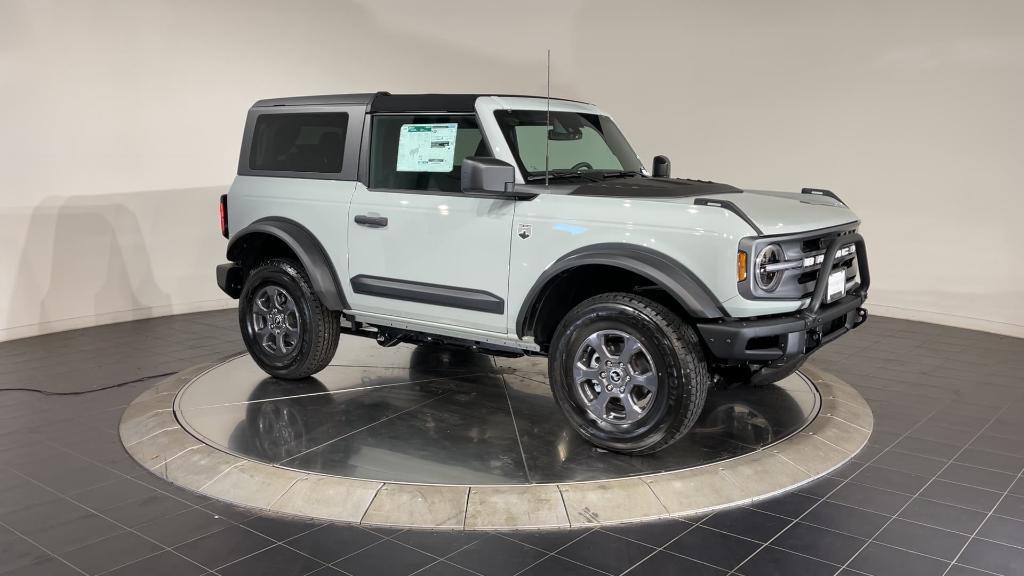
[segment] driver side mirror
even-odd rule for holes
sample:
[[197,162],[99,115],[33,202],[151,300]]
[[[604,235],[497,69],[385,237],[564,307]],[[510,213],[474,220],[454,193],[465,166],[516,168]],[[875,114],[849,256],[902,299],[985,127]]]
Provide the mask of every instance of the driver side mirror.
[[671,171],[671,163],[668,157],[663,155],[654,156],[652,167],[652,176],[659,178],[669,178]]
[[495,158],[485,157],[468,157],[463,160],[461,171],[461,188],[462,192],[512,193],[515,185],[515,169],[511,164]]

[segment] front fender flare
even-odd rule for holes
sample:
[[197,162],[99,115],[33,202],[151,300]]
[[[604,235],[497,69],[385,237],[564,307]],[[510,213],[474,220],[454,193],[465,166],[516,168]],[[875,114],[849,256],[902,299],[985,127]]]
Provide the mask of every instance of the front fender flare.
[[546,290],[559,275],[579,266],[597,264],[618,267],[643,276],[666,291],[693,317],[699,319],[712,319],[729,316],[721,303],[698,277],[682,264],[661,252],[643,246],[615,243],[603,243],[580,248],[566,254],[554,262],[542,273],[528,293],[519,311],[516,322],[516,332],[521,337],[531,335],[537,319],[536,315],[544,298]]
[[332,262],[327,252],[312,232],[300,224],[290,219],[278,217],[270,217],[257,220],[235,233],[229,240],[226,253],[228,260],[235,262],[242,261],[250,249],[258,249],[258,242],[267,236],[271,236],[284,243],[297,257],[304,269],[317,295],[328,309],[338,311],[348,309],[348,303]]

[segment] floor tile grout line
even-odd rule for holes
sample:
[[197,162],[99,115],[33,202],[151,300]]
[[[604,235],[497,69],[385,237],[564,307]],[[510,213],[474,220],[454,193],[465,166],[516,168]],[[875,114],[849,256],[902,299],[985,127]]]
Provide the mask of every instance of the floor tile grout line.
[[[8,468],[12,472],[21,475],[31,482],[39,485],[45,489],[58,495],[53,501],[64,499],[69,501],[73,504],[91,511],[96,514],[102,516],[103,510],[95,510],[76,500],[69,495],[64,495],[50,488],[44,484],[25,475],[21,474],[18,470],[14,469]],[[130,477],[125,477],[109,482],[111,483],[128,479],[147,487],[166,496],[184,503],[189,506],[185,509],[171,515],[171,517],[181,515],[196,509],[201,509],[210,512],[201,505],[197,505],[162,491],[156,488]],[[125,532],[127,530],[122,530],[121,532],[92,540],[68,550],[64,552],[68,552],[94,544],[111,536]],[[140,528],[155,523],[161,519],[155,519],[138,525],[134,528]],[[13,509],[7,512],[22,510],[43,503],[35,503],[26,506]],[[147,495],[123,503],[119,503],[118,506],[151,496]],[[178,545],[190,542],[201,537],[200,536],[195,538],[184,541]],[[218,532],[230,526],[229,525],[210,533]],[[225,518],[232,524],[236,523]],[[110,483],[105,483],[99,486],[105,485]],[[159,543],[161,546],[168,547]]]
[[409,575],[410,576],[416,574],[441,562],[448,563],[470,572],[479,576],[485,576],[478,572],[449,560],[454,555],[472,546],[486,537],[491,533],[480,531],[480,537],[465,545],[449,553],[442,557],[438,557],[408,544],[402,543],[417,551],[439,558],[434,562],[422,567]]
[[[1004,456],[1020,460],[1024,460],[1024,456],[1007,452],[985,448],[979,448],[968,444],[965,448],[991,453],[1000,456]],[[943,458],[919,453],[894,447],[892,450],[903,454],[908,454],[928,459],[944,461]],[[1002,470],[964,462],[955,462],[958,464],[975,468],[999,472],[1006,474],[1013,474]]]
[[[703,524],[701,528],[728,535],[759,544],[763,543],[758,540],[726,531],[718,528]],[[804,553],[783,548],[779,546],[771,546],[794,554],[815,560],[838,566],[839,564]],[[607,534],[652,548],[658,547],[642,542],[598,528],[598,530]],[[697,560],[671,550],[656,550],[684,558],[709,565],[724,571],[721,567],[708,563]]]
[[[179,516],[197,510],[202,510],[218,518],[224,519],[229,524],[218,529],[184,541],[169,547],[164,544],[165,548],[174,548],[224,530],[234,525],[240,525],[242,522],[237,522],[208,509],[204,506],[212,502],[216,502],[235,506],[235,504],[222,500],[212,498],[202,504],[195,504],[139,480],[132,476],[127,476],[110,482],[111,483],[127,479],[149,488],[160,494],[187,504],[188,507],[168,517],[162,517],[137,525],[136,528],[141,528],[155,523],[167,518]],[[66,498],[80,506],[84,505],[72,498],[69,494]],[[143,473],[158,478],[158,476],[152,475],[151,471],[144,470]],[[252,519],[255,515],[245,520]]]
[[[197,505],[177,497],[138,480],[130,476],[122,477],[86,489],[66,494],[67,497],[76,503],[81,503],[74,496],[83,494],[92,490],[102,488],[119,482],[123,482],[127,480],[153,490],[154,494],[145,494],[129,500],[120,501],[115,505],[103,509],[106,510],[118,506],[124,505],[153,496],[155,494],[160,494],[172,499],[188,504],[188,508],[171,515],[175,516],[195,508],[201,507],[201,505]],[[18,510],[22,508],[17,508],[13,510]]]
[[[615,576],[614,574],[587,564],[575,559],[562,555],[556,551],[550,553],[545,557],[540,560],[543,561],[553,557],[570,562],[609,576]],[[596,529],[592,531],[590,532],[596,531]]]
[[[985,525],[992,516],[994,511],[1004,500],[1009,493],[1009,489],[1013,487],[1020,480],[1024,474],[1024,469],[1018,473],[1014,483],[1010,485],[983,520],[969,537],[952,562],[956,563],[973,540],[976,539],[978,533]],[[945,576],[949,571],[949,566],[943,574]]]
[[326,446],[384,422],[421,407],[432,402],[443,399],[453,392],[449,391],[438,396],[425,401],[358,429],[349,432],[312,448],[306,450],[274,464],[275,467],[283,465],[284,463],[295,459]]
[[[1001,491],[972,484],[951,480],[944,478],[936,478],[937,480],[948,483],[989,492],[996,494],[1001,494]],[[851,477],[849,480],[853,483],[861,485],[868,486],[893,493],[911,496],[914,494],[877,486],[854,480]],[[873,463],[869,465],[889,470],[923,478],[928,478],[927,476],[912,473],[902,470]],[[962,508],[976,510],[962,505],[950,504]],[[826,475],[826,477],[842,480],[843,478]],[[867,466],[869,463],[858,462]]]
[[666,548],[699,526],[703,528],[703,522],[714,515],[712,513],[701,518],[697,522],[693,523],[684,530],[678,535],[659,547],[649,554],[619,574],[624,576],[660,552],[667,552],[683,558],[721,570],[721,568],[710,563],[673,552]]
[[[806,557],[832,565],[838,568],[844,568],[842,565],[836,562],[791,549],[779,544],[772,543],[770,544],[745,536],[737,534],[704,524],[702,528],[714,531],[759,544],[766,544],[767,547],[779,549],[800,556]],[[949,560],[918,551],[885,542],[875,541],[876,544],[896,549],[916,555],[930,558],[944,562],[951,562]],[[863,537],[808,522],[801,522],[821,530],[841,534],[863,541],[869,540]]]
[[380,537],[381,539],[356,550],[337,559],[328,564],[330,566],[336,568],[335,564],[371,548],[372,548],[387,540],[391,540],[391,537],[387,537],[374,532],[370,532]]
[[504,373],[500,373],[503,390],[509,408],[509,412],[512,419],[514,430],[521,455],[525,473],[528,484],[532,485],[533,483],[522,444],[522,440],[518,428],[518,426],[514,411],[508,391],[508,386]]
[[513,576],[518,576],[561,550],[581,539],[595,530],[596,529],[589,529],[569,542],[559,547],[555,551],[550,551],[522,542],[502,533],[494,533],[495,535],[515,542],[522,545],[539,550],[544,552],[544,556],[514,574]]
[[[931,460],[943,462],[951,462],[963,466],[983,470],[995,472],[1012,476],[1013,473],[998,469],[965,462],[957,461],[954,459],[947,460],[945,458],[918,453],[893,447],[891,450],[897,452]],[[992,453],[998,456],[1006,456],[1024,461],[1024,457],[1004,452],[999,452],[970,446],[974,442],[973,438],[968,444],[963,447],[964,450],[969,449],[978,450]],[[892,467],[876,464],[876,465],[893,469]]]
[[390,536],[384,536],[372,531],[366,530],[382,538],[380,540],[335,560],[328,565],[335,569],[339,569],[334,565],[341,561],[354,556],[385,541],[391,541],[397,544],[434,558],[436,561],[424,566],[421,570],[433,565],[440,561],[444,561],[453,564],[474,574],[479,574],[478,572],[457,564],[447,559],[447,558],[485,538],[488,533],[484,531],[480,531],[480,537],[472,542],[458,549],[443,557],[441,557],[396,539],[394,539],[398,536],[410,530],[405,529],[398,532]]
[[[9,530],[24,540],[30,543],[59,561],[67,565],[73,569],[87,576],[90,575],[76,566],[70,563],[47,548],[21,532],[0,520],[0,525]],[[28,562],[28,563],[12,567],[11,571],[31,565],[34,562]]]
[[[91,508],[73,500],[40,482],[37,481],[15,470],[15,473],[37,484],[44,489],[56,494],[61,498],[70,502],[100,517],[121,527],[125,531],[131,532],[163,548],[172,552],[190,562],[204,569],[210,570],[208,568],[174,550],[126,525],[115,520]],[[97,541],[102,540],[102,538],[95,540]]]
[[[884,531],[910,504],[917,497],[927,489],[935,479],[952,464],[955,459],[966,450],[968,445],[975,440],[994,422],[1008,409],[1008,405],[1002,408],[999,412],[991,417],[988,424],[978,431],[972,439],[968,442],[939,470],[898,510],[894,516],[888,519],[846,563],[836,573],[837,575],[845,568],[864,550],[874,541],[876,537]],[[947,572],[952,563],[947,566]]]
[[[236,525],[257,535],[269,540],[273,544],[257,550],[249,554],[219,566],[214,570],[219,570],[247,559],[277,546],[281,546],[313,560],[322,565],[317,568],[317,570],[329,565],[328,564],[316,558],[289,546],[284,541],[280,541],[270,537],[242,523],[237,523]],[[294,537],[299,537],[319,528],[317,527],[296,536]]]
[[[195,508],[202,507],[159,488],[138,480],[135,475],[128,475],[121,471],[86,456],[80,455],[61,446],[48,441],[43,442],[76,456],[80,457],[91,463],[101,467],[121,476],[120,478],[75,492],[68,495],[69,499],[72,494],[77,494],[115,482],[127,479],[152,489],[171,498],[181,501]],[[133,460],[126,454],[130,460],[138,466],[141,474],[145,474],[151,477],[161,479],[158,475],[154,474],[152,470],[147,469]],[[160,479],[174,486],[175,485],[166,480]],[[205,496],[198,492],[194,492],[198,495]]]
[[[838,567],[842,566],[836,562],[791,549],[785,547],[777,544],[770,544],[766,542],[731,532],[705,524],[702,528],[731,536],[758,544],[764,544],[768,547],[786,551],[793,554],[826,563]],[[944,561],[949,561],[936,557],[890,544],[879,542],[879,544],[898,549],[918,555],[933,558]],[[825,531],[843,534],[861,540],[867,540],[862,537],[810,523],[805,523]],[[665,551],[674,554],[676,553],[670,550]]]
[[[945,505],[967,511],[983,513],[988,511],[962,505],[935,499],[924,496],[917,496],[903,492],[888,489],[857,481],[851,478],[846,483],[872,488],[890,493],[928,501]],[[856,506],[844,502],[832,501],[847,506],[886,515],[888,514]],[[967,484],[952,483],[960,486],[982,490],[987,489]],[[999,492],[987,490],[996,494],[1000,494]],[[843,479],[832,477],[838,481]],[[938,477],[939,481],[947,481]]]
[[[930,528],[963,536],[969,536],[971,534],[903,517],[897,519],[907,522],[923,526]],[[819,529],[849,536],[862,540],[866,540],[866,538],[847,532],[805,520],[800,520],[800,523],[809,525]],[[890,518],[897,518],[891,514],[854,506],[849,504],[832,500],[828,500],[828,502],[834,504]],[[792,518],[772,512],[755,508],[748,508],[753,510],[788,520],[792,520]],[[1024,546],[1016,546],[1012,544],[1006,544],[1006,545],[1024,550]],[[1007,518],[996,514],[992,516]],[[989,540],[987,538],[981,537],[979,539]]]
[[539,562],[545,561],[551,558],[557,558],[589,569],[596,572],[610,576],[615,576],[614,574],[584,563],[572,558],[562,555],[556,551],[550,553]]
[[[632,542],[643,545],[649,548],[657,549],[657,546],[618,534],[613,533],[601,527],[594,529],[599,532]],[[676,519],[681,523],[684,530],[689,527],[685,525],[685,521],[680,520]]]
[[[733,574],[748,561],[777,538],[781,534],[797,523],[814,509],[845,484],[849,480],[842,480],[839,484],[825,495],[825,497],[816,502],[788,525],[759,548],[738,564],[729,572],[729,576]],[[908,435],[913,430],[922,424],[933,415],[939,412],[940,409],[950,403],[949,402],[937,408],[885,448],[886,450]],[[866,466],[881,456],[884,450],[865,465]]]

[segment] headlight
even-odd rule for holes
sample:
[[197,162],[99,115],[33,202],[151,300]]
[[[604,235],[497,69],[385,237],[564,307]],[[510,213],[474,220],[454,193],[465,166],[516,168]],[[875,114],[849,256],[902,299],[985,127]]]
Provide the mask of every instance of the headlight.
[[755,261],[755,278],[758,285],[762,290],[769,292],[774,291],[780,284],[782,277],[782,270],[768,271],[768,265],[782,262],[784,254],[781,247],[776,244],[771,244],[763,248],[758,254]]

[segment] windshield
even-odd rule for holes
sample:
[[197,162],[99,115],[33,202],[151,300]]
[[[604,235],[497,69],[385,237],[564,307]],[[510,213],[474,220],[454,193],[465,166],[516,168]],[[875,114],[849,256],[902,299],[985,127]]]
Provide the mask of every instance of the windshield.
[[640,174],[643,168],[635,153],[611,119],[605,116],[557,111],[550,112],[550,125],[547,119],[548,111],[500,110],[495,112],[496,119],[526,180],[543,179],[545,174],[545,155],[548,154],[548,169],[553,177],[582,176],[589,173],[607,176],[622,174]]

